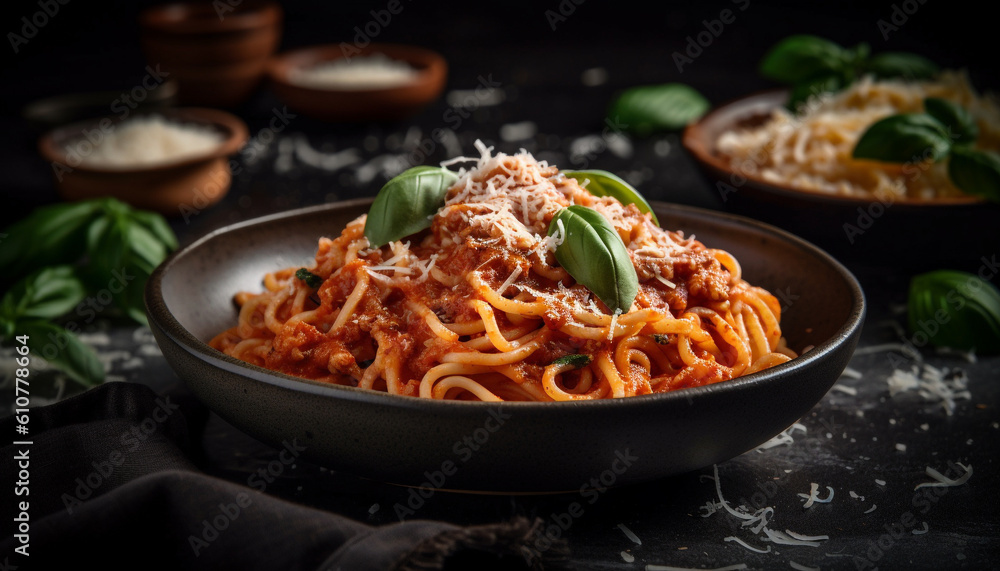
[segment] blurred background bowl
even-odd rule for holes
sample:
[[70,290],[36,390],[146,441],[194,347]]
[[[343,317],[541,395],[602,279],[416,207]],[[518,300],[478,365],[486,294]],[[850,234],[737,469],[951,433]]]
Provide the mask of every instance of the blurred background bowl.
[[1000,242],[1000,206],[974,196],[929,199],[897,198],[891,202],[852,196],[835,195],[767,181],[757,175],[735,170],[727,158],[718,151],[716,143],[722,133],[758,126],[766,120],[774,109],[785,104],[789,93],[785,90],[774,90],[751,95],[718,107],[685,129],[682,142],[720,197],[723,209],[760,220],[791,232],[816,244],[843,261],[917,270],[945,267],[972,269],[981,265],[980,257],[995,252]]
[[442,55],[427,49],[408,45],[372,43],[352,54],[352,58],[381,54],[391,59],[405,62],[417,70],[415,78],[407,83],[392,87],[363,89],[345,89],[310,87],[289,81],[289,72],[294,69],[304,69],[345,57],[344,51],[340,45],[326,45],[294,50],[274,57],[267,69],[272,88],[278,97],[292,109],[313,118],[333,122],[393,121],[412,116],[440,96],[447,78],[447,64]]
[[198,4],[178,3],[156,6],[143,11],[140,16],[142,47],[150,66],[160,65],[179,85],[178,97],[182,104],[233,107],[245,101],[259,86],[264,76],[268,60],[277,49],[282,33],[283,10],[277,3],[245,1],[234,6],[227,3]]
[[172,122],[208,127],[222,135],[222,142],[205,154],[147,166],[118,167],[84,165],[66,150],[72,146],[89,142],[86,133],[105,133],[122,123],[119,117],[87,120],[56,128],[41,137],[38,145],[40,154],[52,165],[57,191],[65,200],[81,200],[109,196],[114,197],[138,208],[152,210],[168,216],[176,216],[204,209],[222,199],[228,192],[232,178],[228,158],[244,145],[248,137],[248,128],[242,120],[231,114],[220,110],[196,108],[162,109],[156,113]]

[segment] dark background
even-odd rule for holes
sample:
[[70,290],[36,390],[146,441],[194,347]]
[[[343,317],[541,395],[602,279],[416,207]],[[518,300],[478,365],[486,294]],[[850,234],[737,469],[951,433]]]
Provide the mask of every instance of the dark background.
[[[404,8],[380,34],[377,41],[417,44],[442,52],[450,66],[446,91],[475,88],[481,75],[503,83],[505,104],[478,109],[458,132],[463,152],[471,155],[477,137],[509,153],[521,146],[546,155],[557,166],[565,165],[571,140],[601,133],[606,108],[617,91],[636,85],[678,81],[692,85],[716,105],[775,85],[757,75],[756,66],[770,45],[795,32],[821,35],[846,46],[868,41],[874,51],[915,51],[948,68],[966,68],[978,88],[998,90],[996,18],[971,3],[934,0],[823,3],[787,2],[738,1],[636,3],[586,0],[576,8],[552,31],[545,11],[559,11],[561,2],[440,2],[403,0]],[[719,465],[728,499],[751,498],[759,486],[780,478],[780,493],[772,500],[784,526],[795,531],[824,530],[832,539],[819,548],[783,548],[768,556],[757,556],[721,539],[733,532],[724,516],[701,519],[699,507],[714,496],[711,484],[698,478],[711,469],[611,492],[568,533],[574,562],[584,569],[626,568],[618,552],[631,549],[637,562],[696,567],[748,562],[752,567],[789,568],[789,561],[828,568],[855,569],[847,554],[860,554],[911,506],[914,484],[927,480],[923,467],[955,459],[976,466],[971,484],[953,490],[925,516],[931,534],[907,536],[877,564],[881,568],[985,568],[998,562],[997,384],[1000,362],[995,358],[969,364],[942,355],[928,355],[929,363],[968,370],[973,400],[961,401],[954,418],[910,395],[890,399],[885,380],[893,368],[885,353],[856,357],[851,364],[864,378],[840,380],[859,392],[854,396],[831,392],[801,421],[809,430],[794,443],[761,454],[753,451]],[[0,227],[24,216],[31,207],[57,200],[49,167],[35,150],[38,133],[19,117],[23,105],[36,99],[65,93],[130,89],[144,77],[146,62],[139,48],[138,13],[152,2],[91,2],[72,0],[16,55],[4,42],[0,118]],[[244,167],[224,201],[189,220],[170,220],[183,245],[220,226],[277,211],[377,193],[385,178],[359,182],[349,169],[332,173],[304,167],[277,174],[273,146],[253,165],[238,155]],[[676,133],[635,140],[631,156],[599,152],[588,168],[648,173],[639,188],[648,198],[718,208],[715,192],[680,146]],[[391,508],[407,491],[305,464],[267,489],[268,494],[377,525],[394,522]],[[388,150],[389,142],[416,126],[424,136],[443,123],[448,104],[444,96],[414,117],[401,123],[356,126],[322,124],[301,116],[281,135],[303,134],[313,147],[328,153],[358,147],[365,161]],[[363,26],[386,0],[363,2],[285,2],[283,49],[353,40],[355,26]],[[463,524],[498,521],[512,515],[547,516],[564,510],[571,496],[481,496],[439,494],[419,516]],[[870,308],[861,346],[900,341],[892,326],[900,322],[909,276],[898,268],[852,266],[865,288]],[[258,463],[273,460],[275,452],[212,415],[201,444],[209,460],[203,471],[233,482],[245,482]],[[737,17],[681,74],[671,58],[724,9],[734,9]],[[142,369],[113,368],[112,374],[162,391],[180,383],[162,358],[150,356]],[[263,129],[281,104],[266,87],[234,112],[249,124],[251,136]],[[838,500],[804,511],[795,493],[808,491],[810,481],[835,486]],[[40,10],[36,1],[5,3],[2,32],[20,31],[20,19]],[[533,121],[539,132],[531,141],[505,142],[498,137],[502,124]],[[110,349],[137,350],[134,325],[113,324]],[[885,40],[877,25],[905,6],[914,13]],[[607,70],[608,82],[589,88],[581,82],[581,72],[597,66]],[[626,523],[645,543],[635,547],[615,526]],[[439,146],[427,164],[448,158]],[[909,453],[894,450],[895,442],[910,442]],[[867,502],[847,497],[849,489],[867,497]],[[364,149],[372,136],[378,148]]]
[[[700,2],[637,2],[588,0],[578,5],[569,0],[494,2],[427,2],[402,0],[404,8],[380,34],[376,41],[419,44],[440,51],[451,65],[447,89],[473,88],[480,74],[501,81],[516,105],[489,110],[475,118],[485,128],[474,136],[496,139],[496,125],[531,119],[540,133],[568,137],[600,132],[604,111],[616,91],[633,85],[675,81],[688,83],[719,104],[774,85],[756,74],[756,65],[769,46],[793,32],[822,35],[847,46],[868,41],[873,52],[907,50],[924,54],[945,68],[967,68],[976,87],[996,89],[996,25],[992,16],[968,2],[925,1],[809,3],[752,0]],[[30,207],[57,199],[48,166],[35,151],[37,136],[18,115],[25,104],[39,98],[77,92],[131,89],[145,74],[145,60],[139,48],[137,15],[150,1],[91,2],[72,0],[14,55],[7,33],[21,31],[22,20],[40,9],[36,2],[5,2],[2,84],[3,114],[0,118],[0,193],[6,205],[0,215],[4,225],[22,216]],[[361,2],[282,2],[286,14],[281,49],[353,40],[355,28],[371,20],[370,10],[384,10],[386,1]],[[713,207],[709,186],[687,169],[642,190],[652,198]],[[337,187],[338,179],[315,175],[313,184],[300,184],[301,199],[281,204],[258,200],[253,215],[268,209],[321,202],[333,191],[341,197],[375,194],[382,181],[347,189]],[[671,55],[686,49],[688,39],[704,30],[703,20],[714,20],[728,7],[737,17],[697,58],[679,73]],[[249,123],[252,134],[265,125],[278,101],[265,87],[236,112]],[[296,131],[351,139],[362,132],[356,127],[322,125],[303,118],[295,123]],[[447,107],[443,98],[409,121],[382,129],[404,131],[410,123],[430,129],[439,125]],[[592,89],[581,85],[579,73],[591,67],[605,67],[609,81]],[[885,39],[877,24],[905,11],[917,10]],[[574,11],[552,29],[545,12]],[[243,178],[234,182],[234,195],[254,181]],[[475,131],[475,124],[466,124],[464,131]],[[554,99],[560,112],[550,112]]]

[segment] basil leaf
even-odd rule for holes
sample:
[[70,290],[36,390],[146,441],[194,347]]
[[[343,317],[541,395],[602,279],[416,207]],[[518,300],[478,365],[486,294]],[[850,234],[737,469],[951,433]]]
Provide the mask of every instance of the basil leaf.
[[135,221],[155,236],[168,252],[177,249],[178,245],[176,236],[167,222],[164,217],[154,212],[139,210],[131,210],[129,216]]
[[916,162],[939,159],[948,153],[951,142],[946,129],[939,121],[926,114],[900,114],[884,118],[871,125],[857,142],[852,154],[853,158],[870,159],[895,163]]
[[20,280],[9,289],[0,302],[0,312],[6,321],[15,321],[26,318],[49,319],[64,315],[74,308],[86,297],[87,291],[83,283],[77,276],[72,267],[64,265],[42,269]]
[[407,170],[386,183],[375,198],[367,217],[364,233],[372,247],[379,247],[430,227],[432,217],[444,203],[447,192],[459,177],[454,173],[441,167],[419,166]]
[[83,252],[86,227],[102,207],[99,201],[77,202],[79,203],[60,204],[38,208],[26,217],[5,230],[6,236],[0,244],[0,282],[8,283],[17,276],[23,276],[34,270],[48,266],[75,262]]
[[548,234],[553,235],[558,229],[560,220],[565,232],[562,243],[556,248],[556,258],[560,264],[576,281],[589,289],[613,312],[624,313],[629,310],[638,291],[638,278],[624,243],[612,225],[598,211],[578,205],[573,205],[558,212],[550,223]]
[[704,115],[710,107],[708,100],[694,89],[686,85],[677,83],[636,87],[625,91],[612,103],[607,117],[628,131],[643,136],[659,131],[680,129]]
[[1000,202],[1000,157],[993,153],[958,146],[953,148],[948,165],[948,175],[954,185],[964,192],[984,197],[995,202]]
[[863,69],[874,74],[880,79],[889,78],[903,78],[912,80],[929,79],[935,76],[938,72],[938,66],[928,59],[915,54],[903,52],[884,52],[870,58],[864,65]]
[[979,131],[976,121],[966,109],[956,103],[940,98],[925,98],[924,102],[925,112],[937,120],[946,127],[954,144],[974,144],[978,137]]
[[845,84],[838,74],[822,75],[814,79],[797,84],[792,87],[787,108],[792,111],[797,111],[800,106],[808,101],[811,97],[820,95],[824,93],[839,91]]
[[151,232],[146,228],[133,222],[127,226],[127,242],[130,255],[138,264],[150,273],[166,258],[167,250],[164,244]]
[[114,214],[94,220],[87,229],[87,261],[85,275],[86,280],[95,291],[105,288],[115,271],[122,271],[125,267],[128,260],[127,248],[128,228],[129,224],[123,217]]
[[912,336],[923,334],[932,345],[964,350],[973,350],[985,354],[1000,353],[1000,291],[992,284],[970,273],[951,270],[940,270],[916,276],[911,280],[908,303],[908,320]]
[[619,177],[609,172],[601,170],[584,170],[580,171],[562,170],[563,174],[578,181],[582,186],[585,181],[589,181],[584,188],[591,194],[599,197],[610,196],[615,198],[624,205],[633,204],[642,212],[651,214],[653,222],[659,225],[657,218],[650,205],[636,189]]
[[300,268],[295,272],[295,277],[305,282],[307,286],[314,289],[319,287],[323,284],[323,279],[322,277],[311,272],[305,268]]
[[828,40],[813,35],[795,35],[782,40],[767,53],[760,64],[760,73],[764,76],[782,83],[797,84],[811,81],[817,78],[840,73],[848,67],[848,62],[855,57],[855,54]]
[[96,385],[104,381],[105,373],[102,364],[92,349],[84,344],[74,335],[63,328],[48,322],[39,320],[28,320],[18,323],[16,328],[18,335],[29,335],[28,345],[33,355],[40,356],[75,381],[87,387]]
[[589,365],[593,358],[589,355],[583,354],[569,354],[552,361],[551,365],[570,365],[577,369]]

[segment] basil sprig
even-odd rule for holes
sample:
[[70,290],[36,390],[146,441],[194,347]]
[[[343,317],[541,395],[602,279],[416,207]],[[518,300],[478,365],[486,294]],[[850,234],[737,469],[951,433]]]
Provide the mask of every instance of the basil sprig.
[[951,270],[939,270],[915,276],[911,281],[908,302],[908,323],[915,343],[922,334],[931,345],[963,350],[974,350],[983,354],[1000,354],[1000,291],[992,284],[970,273]]
[[845,48],[829,40],[811,35],[795,35],[784,39],[770,49],[760,63],[759,71],[763,76],[791,86],[791,93],[788,107],[793,111],[810,96],[825,92],[832,92],[846,87],[865,74],[873,74],[879,78],[889,78],[926,79],[934,76],[938,71],[937,65],[920,55],[903,52],[886,52],[871,56],[868,44],[861,43],[851,48]]
[[611,224],[595,210],[579,205],[572,205],[559,211],[551,220],[548,232],[550,236],[558,231],[560,221],[565,233],[562,242],[555,250],[556,260],[576,281],[589,289],[614,313],[624,313],[629,310],[638,292],[638,277],[623,241]]
[[635,188],[619,177],[609,172],[601,170],[583,170],[579,171],[563,170],[563,174],[578,181],[582,186],[587,180],[585,188],[590,194],[600,197],[612,196],[624,205],[633,204],[642,212],[651,214],[654,223],[659,224],[656,216],[648,202]]
[[94,352],[76,338],[75,333],[105,310],[122,313],[141,323],[146,323],[143,294],[147,277],[178,243],[167,222],[159,214],[136,210],[114,199],[105,198],[39,208],[5,230],[5,235],[0,246],[0,341],[27,334],[33,353],[44,358],[79,383],[89,386],[104,381],[103,367]]
[[971,148],[978,135],[978,126],[969,112],[959,105],[939,98],[928,98],[924,100],[925,112],[894,115],[882,119],[872,124],[860,137],[852,153],[853,158],[868,159],[896,163],[948,160],[948,175],[954,185],[965,193],[984,197],[990,200],[1000,202],[1000,158],[994,153]]
[[642,137],[659,131],[677,130],[698,119],[708,111],[710,104],[706,98],[689,86],[678,83],[633,87],[620,94],[613,102],[608,111],[608,121]]
[[457,179],[457,174],[441,167],[419,166],[407,170],[388,181],[382,188],[376,197],[369,211],[365,226],[364,233],[372,247],[379,247],[430,227],[432,217],[444,203],[447,192]]

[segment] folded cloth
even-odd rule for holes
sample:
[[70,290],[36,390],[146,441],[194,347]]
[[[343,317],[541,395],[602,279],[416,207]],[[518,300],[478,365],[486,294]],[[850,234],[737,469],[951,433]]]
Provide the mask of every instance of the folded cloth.
[[[3,517],[0,569],[51,569],[71,563],[76,566],[89,562],[111,569],[367,570],[500,569],[568,569],[566,543],[546,541],[544,552],[535,547],[542,531],[542,521],[519,518],[499,523],[465,527],[439,521],[415,520],[374,527],[327,511],[299,505],[198,471],[199,452],[195,435],[204,422],[197,407],[186,415],[185,407],[138,383],[108,383],[56,404],[30,409],[30,445],[10,445],[3,447],[0,474],[5,483],[16,482],[26,464],[28,495],[14,496],[15,518]],[[0,419],[0,434],[14,434],[16,416]],[[28,502],[27,533],[19,527],[20,502]]]

